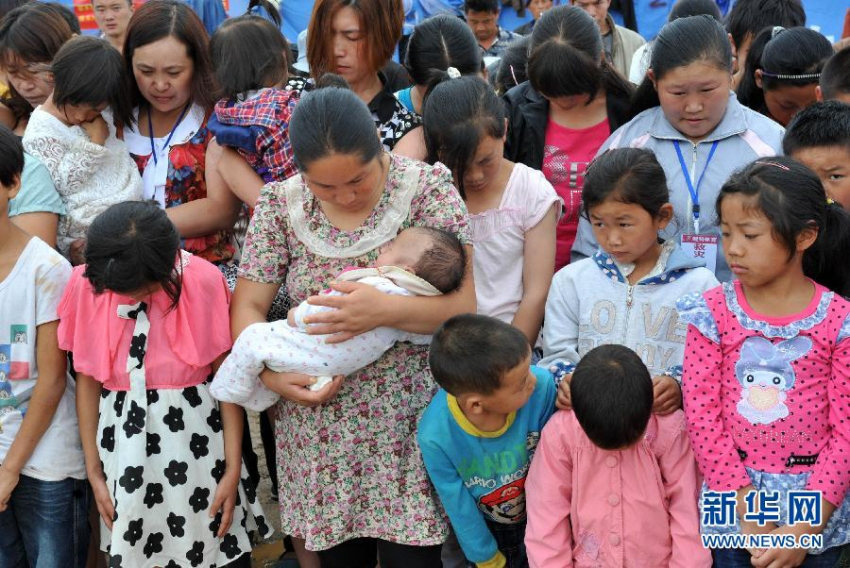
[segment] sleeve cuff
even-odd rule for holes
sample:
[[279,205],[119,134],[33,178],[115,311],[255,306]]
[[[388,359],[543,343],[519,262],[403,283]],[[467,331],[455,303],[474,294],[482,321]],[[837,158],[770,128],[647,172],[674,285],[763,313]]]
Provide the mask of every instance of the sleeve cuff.
[[498,550],[495,555],[490,559],[484,562],[476,563],[476,568],[506,568],[506,559],[504,555]]

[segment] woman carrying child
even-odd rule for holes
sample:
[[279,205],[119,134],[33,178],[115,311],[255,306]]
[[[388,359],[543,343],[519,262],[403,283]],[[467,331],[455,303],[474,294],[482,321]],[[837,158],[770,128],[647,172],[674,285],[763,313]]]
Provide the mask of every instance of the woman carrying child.
[[[379,360],[343,381],[340,377],[316,393],[305,388],[315,380],[304,375],[263,372],[264,383],[286,399],[278,404],[277,428],[281,510],[282,532],[306,539],[306,548],[319,551],[323,567],[374,568],[378,550],[383,568],[430,568],[440,563],[440,547],[448,529],[413,439],[418,417],[437,389],[427,369],[427,348],[402,342],[389,349]],[[468,245],[466,212],[446,170],[385,153],[368,108],[352,91],[328,87],[305,95],[295,108],[290,126],[291,143],[300,175],[264,187],[251,221],[233,299],[232,328],[236,337],[251,323],[262,322],[282,283],[296,303],[324,289],[344,267],[373,265],[382,246],[408,226],[425,225],[447,229]],[[331,341],[340,341],[381,325],[418,333],[430,333],[449,316],[476,310],[470,262],[459,291],[435,297],[385,296],[368,285],[351,282],[334,283],[331,287],[345,295],[313,297],[310,302],[340,309],[307,318],[315,333],[332,333]]]

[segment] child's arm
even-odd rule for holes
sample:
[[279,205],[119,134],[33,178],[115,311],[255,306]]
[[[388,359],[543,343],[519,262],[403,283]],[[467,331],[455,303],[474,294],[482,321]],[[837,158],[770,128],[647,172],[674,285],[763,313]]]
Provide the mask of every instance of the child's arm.
[[560,435],[570,416],[568,412],[559,412],[552,417],[543,432],[533,458],[526,482],[526,507],[528,516],[525,541],[530,568],[572,568],[572,534],[570,517],[571,511],[572,489],[571,485],[572,471],[571,453],[560,440]]
[[251,208],[255,207],[262,188],[265,184],[263,180],[237,151],[227,147],[222,147],[217,166],[218,173],[228,187],[240,200]]
[[236,503],[238,487],[240,480],[242,461],[241,447],[243,431],[243,409],[236,404],[222,402],[219,406],[221,414],[224,434],[225,470],[223,477],[219,480],[209,513],[209,517],[214,518],[220,509],[221,517],[217,538],[222,538],[227,532],[231,524]]
[[687,436],[683,417],[680,413],[676,422],[676,432],[671,444],[662,454],[659,460],[659,465],[666,497],[672,543],[672,551],[669,568],[709,568],[712,564],[711,554],[702,545],[700,536],[699,513],[697,499],[699,492],[699,474]]
[[99,403],[102,385],[91,376],[78,372],[76,380],[76,404],[81,442],[85,458],[87,477],[92,489],[98,512],[107,527],[111,530],[113,521],[115,517],[115,510],[105,480],[97,447],[97,436],[99,413]]
[[214,140],[210,140],[207,147],[205,157],[205,175],[207,191],[207,196],[166,209],[166,214],[176,227],[183,238],[203,237],[219,231],[232,229],[240,212],[242,204],[239,200],[227,187],[220,176],[216,165],[221,153],[221,147],[216,144]]
[[38,376],[33,392],[19,430],[0,467],[0,511],[5,510],[9,497],[19,481],[20,473],[48,427],[65,390],[66,384],[66,355],[58,346],[57,334],[58,320],[37,325],[36,344],[36,357]]
[[553,279],[547,298],[545,306],[545,324],[542,335],[543,343],[543,357],[538,364],[547,368],[557,361],[562,361],[568,365],[566,371],[570,373],[579,359],[578,348],[580,302],[574,279],[563,270],[557,273]]
[[455,467],[438,445],[428,441],[419,436],[419,445],[428,474],[448,515],[460,545],[468,561],[475,563],[477,568],[504,568],[506,559],[499,550],[495,539],[488,529],[482,513],[478,509],[475,499],[466,489],[463,481]]
[[558,201],[534,227],[525,233],[523,256],[523,295],[513,319],[512,324],[524,332],[532,346],[536,343],[542,323],[547,296],[553,275],[555,255],[556,208],[561,207]]

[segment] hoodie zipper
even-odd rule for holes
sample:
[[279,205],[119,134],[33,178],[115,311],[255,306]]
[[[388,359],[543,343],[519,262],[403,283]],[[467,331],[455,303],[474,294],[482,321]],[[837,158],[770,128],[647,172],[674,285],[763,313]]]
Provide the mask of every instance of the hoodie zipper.
[[627,289],[625,323],[620,343],[625,346],[628,335],[628,330],[630,327],[630,313],[634,298],[634,289],[637,284],[631,284],[626,279]]

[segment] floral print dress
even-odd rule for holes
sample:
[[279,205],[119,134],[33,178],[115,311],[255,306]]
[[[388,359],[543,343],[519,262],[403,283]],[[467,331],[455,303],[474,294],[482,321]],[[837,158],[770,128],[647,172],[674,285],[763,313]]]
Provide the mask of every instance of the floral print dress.
[[[409,545],[435,545],[444,541],[448,533],[444,512],[427,478],[415,436],[418,419],[437,389],[427,365],[428,347],[402,342],[389,349],[378,361],[347,377],[336,397],[320,407],[306,408],[284,400],[278,403],[277,440],[282,532],[306,539],[307,549],[323,550],[357,537],[372,537]],[[332,226],[299,175],[264,187],[251,220],[240,267],[240,276],[261,283],[282,283],[296,304],[323,289],[346,267],[372,265],[382,245],[410,226],[438,226],[456,234],[467,245],[470,241],[466,210],[447,169],[439,165],[432,167],[398,156],[392,156],[385,191],[370,217],[358,228],[348,233]]]

